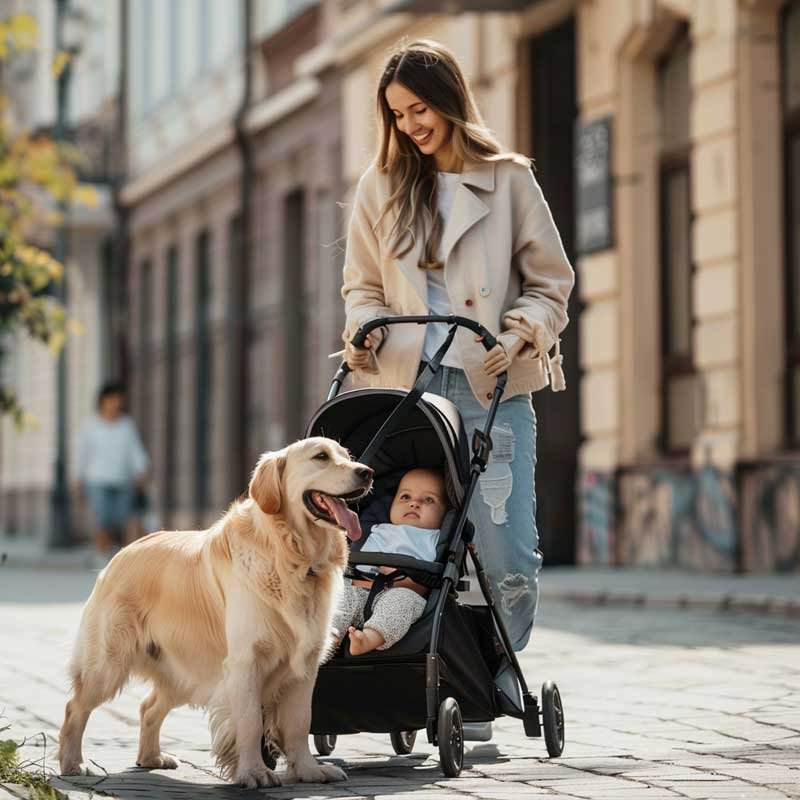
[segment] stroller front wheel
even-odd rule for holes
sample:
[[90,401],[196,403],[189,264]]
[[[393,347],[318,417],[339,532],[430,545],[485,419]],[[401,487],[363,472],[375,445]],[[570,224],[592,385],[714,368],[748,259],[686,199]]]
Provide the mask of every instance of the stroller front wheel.
[[558,757],[562,754],[565,742],[563,706],[558,688],[553,681],[546,681],[542,687],[542,712],[545,742],[550,757]]
[[322,756],[328,756],[334,751],[337,740],[337,735],[325,734],[327,735],[313,735],[314,743],[317,753]]
[[457,702],[453,697],[448,697],[440,704],[438,717],[437,732],[438,745],[442,770],[447,777],[458,777],[462,768],[464,745],[462,716]]
[[416,731],[398,731],[390,733],[391,742],[395,753],[399,755],[406,755],[412,753],[417,733]]

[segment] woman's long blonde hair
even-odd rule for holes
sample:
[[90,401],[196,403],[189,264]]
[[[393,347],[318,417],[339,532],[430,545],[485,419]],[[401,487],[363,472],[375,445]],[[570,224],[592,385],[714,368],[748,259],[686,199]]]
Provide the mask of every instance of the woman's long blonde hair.
[[454,54],[442,44],[432,40],[420,39],[399,47],[391,56],[380,78],[377,94],[378,117],[382,121],[380,146],[375,161],[380,172],[388,175],[391,194],[384,206],[375,227],[394,209],[397,215],[386,239],[395,258],[401,258],[412,249],[418,235],[425,236],[425,246],[418,266],[424,269],[437,269],[442,267],[438,254],[444,224],[438,211],[438,184],[434,158],[421,152],[409,137],[398,131],[395,117],[386,98],[386,88],[394,81],[400,83],[452,124],[451,141],[454,153],[464,166],[509,159],[530,168],[531,160],[525,156],[504,149],[484,122],[465,78]]

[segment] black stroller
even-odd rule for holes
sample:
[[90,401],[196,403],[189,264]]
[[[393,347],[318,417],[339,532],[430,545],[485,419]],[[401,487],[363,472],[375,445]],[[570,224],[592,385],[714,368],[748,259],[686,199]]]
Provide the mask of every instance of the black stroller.
[[[369,332],[383,325],[450,323],[449,335],[408,393],[395,389],[359,389],[338,394],[349,367],[343,362],[333,380],[328,398],[309,423],[306,436],[326,436],[341,442],[359,460],[375,470],[374,490],[357,508],[366,535],[371,523],[388,520],[389,506],[402,473],[415,466],[442,469],[452,505],[442,524],[436,562],[426,562],[402,555],[358,552],[363,539],[351,548],[348,576],[373,579],[357,569],[365,565],[394,567],[392,575],[378,575],[375,582],[388,583],[406,576],[429,588],[426,609],[404,638],[388,649],[351,657],[346,637],[335,656],[320,668],[314,694],[311,731],[318,754],[329,755],[335,746],[337,735],[361,732],[389,733],[396,754],[411,753],[418,729],[425,729],[429,743],[438,746],[442,770],[446,776],[457,777],[463,765],[463,722],[486,722],[506,714],[521,719],[528,737],[544,736],[549,756],[559,757],[564,747],[564,717],[559,691],[551,680],[542,686],[541,708],[526,684],[473,543],[474,527],[467,517],[469,503],[493,446],[489,436],[508,375],[502,373],[498,378],[484,429],[473,431],[470,454],[463,425],[455,406],[443,397],[424,393],[461,325],[475,332],[488,352],[497,342],[480,324],[459,316],[409,316],[374,319],[360,328],[352,342],[362,346]],[[458,592],[466,589],[465,571],[468,552],[486,605],[469,605],[458,601]]]

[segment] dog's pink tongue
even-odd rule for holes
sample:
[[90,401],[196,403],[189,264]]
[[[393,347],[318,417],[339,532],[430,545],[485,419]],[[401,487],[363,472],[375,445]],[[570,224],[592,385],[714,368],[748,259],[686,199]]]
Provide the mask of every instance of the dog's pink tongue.
[[344,528],[349,539],[355,541],[361,538],[362,532],[358,516],[346,504],[343,500],[334,497],[328,496],[326,500],[333,513],[337,523]]

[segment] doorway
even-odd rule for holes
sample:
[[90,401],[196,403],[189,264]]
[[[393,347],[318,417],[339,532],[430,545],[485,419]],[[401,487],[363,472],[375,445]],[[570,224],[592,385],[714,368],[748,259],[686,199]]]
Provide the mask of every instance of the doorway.
[[[535,161],[535,174],[548,202],[570,262],[575,264],[574,159],[574,132],[577,119],[575,21],[571,18],[561,24],[532,39],[530,43],[531,87],[530,149]],[[578,449],[580,444],[580,388],[578,318],[580,308],[577,285],[568,301],[569,325],[560,337],[567,388],[566,392],[554,393],[547,388],[534,394],[533,401],[537,416],[537,521],[545,565],[574,564],[576,536],[576,482]]]

